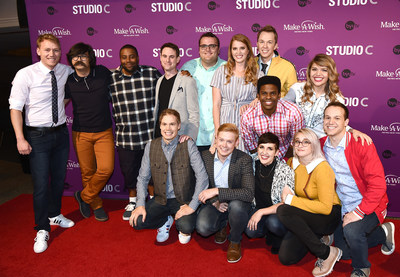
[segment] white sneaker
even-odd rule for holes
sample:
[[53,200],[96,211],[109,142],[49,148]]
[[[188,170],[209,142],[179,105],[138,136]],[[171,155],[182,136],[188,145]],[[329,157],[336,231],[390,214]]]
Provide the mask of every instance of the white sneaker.
[[34,246],[33,248],[35,253],[40,253],[44,252],[47,248],[48,246],[47,242],[49,239],[49,232],[45,230],[39,230],[37,233],[35,240]]
[[66,218],[61,214],[55,217],[49,218],[50,222],[50,225],[57,225],[63,228],[69,228],[75,225],[75,223],[71,220]]
[[136,203],[134,202],[130,202],[125,208],[125,212],[124,212],[122,217],[125,221],[129,220],[132,212],[136,207]]
[[157,236],[156,238],[157,242],[165,242],[169,237],[169,231],[172,225],[174,220],[173,220],[172,216],[168,216],[168,218],[164,225],[162,227],[158,228],[157,232]]
[[391,222],[386,222],[381,225],[386,235],[386,241],[381,247],[381,252],[385,255],[390,255],[394,252],[395,248],[395,239],[394,235],[395,231],[395,225]]
[[180,231],[178,235],[179,241],[182,244],[187,244],[191,239],[191,234],[184,234],[181,232]]

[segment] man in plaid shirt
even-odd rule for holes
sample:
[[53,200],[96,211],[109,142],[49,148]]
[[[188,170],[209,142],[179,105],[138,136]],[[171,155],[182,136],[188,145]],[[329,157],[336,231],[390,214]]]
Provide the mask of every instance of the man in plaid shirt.
[[281,83],[279,78],[275,76],[263,76],[258,80],[257,87],[257,96],[258,100],[257,104],[244,112],[241,118],[241,135],[244,142],[245,146],[251,153],[255,153],[257,149],[257,142],[259,137],[266,132],[271,132],[278,136],[280,143],[278,158],[283,158],[287,152],[296,132],[300,129],[304,127],[304,119],[300,110],[297,105],[284,100],[280,100],[281,92]]
[[126,207],[123,216],[123,220],[129,220],[131,213],[135,208],[136,204],[136,184],[138,175],[145,146],[152,139],[154,128],[154,120],[153,116],[155,99],[155,89],[157,80],[161,77],[160,72],[154,67],[139,65],[139,57],[137,49],[131,45],[124,45],[120,51],[120,66],[112,75],[112,83],[110,86],[112,96],[113,114],[116,127],[116,143],[121,170],[125,181],[125,186],[129,191],[129,203]]

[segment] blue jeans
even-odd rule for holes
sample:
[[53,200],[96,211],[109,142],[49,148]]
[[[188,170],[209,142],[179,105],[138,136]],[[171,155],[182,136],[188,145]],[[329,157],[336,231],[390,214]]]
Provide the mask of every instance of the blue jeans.
[[335,246],[339,248],[343,251],[342,259],[352,259],[352,268],[370,268],[371,264],[368,260],[368,248],[370,248],[386,242],[386,236],[384,231],[380,225],[376,213],[371,213],[373,214],[365,215],[363,219],[358,221],[347,224],[343,229],[342,222],[341,222],[334,232],[334,238]]
[[30,160],[30,165],[34,188],[33,197],[36,230],[43,230],[50,231],[49,217],[55,217],[61,213],[61,200],[64,188],[64,182],[66,173],[66,169],[69,151],[69,135],[67,127],[65,126],[53,131],[47,131],[27,130],[27,139],[31,146],[32,150],[29,156]]
[[229,241],[236,243],[240,243],[242,238],[242,234],[246,228],[249,218],[249,212],[252,204],[238,200],[233,200],[228,203],[228,211],[223,213],[218,211],[212,204],[206,204],[201,207],[197,218],[196,227],[197,232],[201,235],[205,237],[209,236],[217,232],[226,226],[227,222],[229,222],[230,228],[230,233],[228,237]]
[[[132,226],[137,230],[144,229],[157,229],[164,225],[167,221],[169,215],[174,215],[180,208],[181,204],[175,199],[177,198],[167,199],[167,205],[162,205],[156,202],[154,197],[146,202],[145,206],[146,212],[146,218],[144,222],[142,216],[139,216],[137,220],[137,225]],[[192,214],[184,216],[176,220],[175,224],[178,231],[184,234],[190,234],[194,231],[195,227],[197,213],[193,212]]]
[[[250,230],[247,226],[245,231],[246,235],[250,238],[260,238],[266,236],[271,239],[271,242],[273,247],[279,248],[283,238],[287,232],[286,228],[280,221],[276,214],[272,214],[268,215],[264,215],[260,220],[257,225],[257,230]],[[249,219],[251,218],[251,216],[259,209],[252,209]]]

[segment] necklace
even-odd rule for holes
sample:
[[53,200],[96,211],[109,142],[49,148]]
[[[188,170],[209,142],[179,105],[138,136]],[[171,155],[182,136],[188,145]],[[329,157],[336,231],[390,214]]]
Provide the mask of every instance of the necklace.
[[261,163],[260,161],[259,169],[259,173],[262,178],[268,178],[274,170],[276,166],[277,163],[275,159],[274,159],[273,163],[274,163],[273,167],[271,169],[267,175],[268,176],[264,176],[262,173]]

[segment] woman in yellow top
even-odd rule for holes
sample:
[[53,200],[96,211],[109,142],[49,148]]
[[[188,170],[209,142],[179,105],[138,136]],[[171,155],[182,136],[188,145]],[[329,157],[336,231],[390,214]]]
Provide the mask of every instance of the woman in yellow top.
[[294,139],[294,158],[288,160],[288,164],[295,170],[295,192],[291,191],[288,187],[285,187],[282,194],[282,199],[285,204],[278,207],[277,214],[279,219],[289,231],[283,239],[279,253],[279,258],[282,264],[287,265],[298,263],[309,251],[318,257],[316,265],[312,272],[314,276],[326,276],[332,271],[335,263],[340,259],[342,252],[339,248],[326,245],[320,240],[322,236],[332,234],[340,222],[341,211],[340,202],[335,190],[335,176],[333,171],[325,159],[317,135],[309,129],[303,128],[296,133]]

